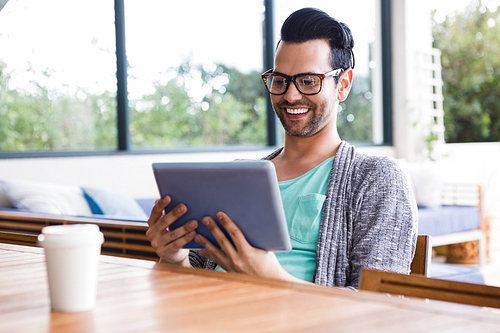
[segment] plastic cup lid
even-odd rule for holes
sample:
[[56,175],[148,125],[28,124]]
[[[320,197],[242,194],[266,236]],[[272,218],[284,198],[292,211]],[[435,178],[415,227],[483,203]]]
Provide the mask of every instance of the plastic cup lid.
[[42,229],[42,233],[38,236],[38,240],[41,246],[46,247],[67,247],[98,244],[102,244],[104,241],[103,233],[99,231],[99,226],[92,224],[73,224],[71,225],[67,225],[47,226]]

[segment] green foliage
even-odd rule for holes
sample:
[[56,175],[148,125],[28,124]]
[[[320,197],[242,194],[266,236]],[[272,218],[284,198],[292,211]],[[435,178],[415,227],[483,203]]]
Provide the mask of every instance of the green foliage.
[[467,7],[464,11],[446,19],[442,24],[435,23],[433,31],[434,46],[442,51],[442,69],[444,104],[445,115],[444,120],[446,130],[445,134],[447,142],[491,142],[500,140],[500,23],[500,6],[492,12],[480,2]]
[[[95,149],[116,147],[116,107],[115,97],[108,93],[97,95],[90,95],[79,88],[72,94],[51,90],[37,82],[31,82],[32,91],[26,91],[9,89],[10,74],[5,73],[5,64],[0,63],[0,151],[33,151],[83,149]],[[50,76],[49,71],[43,73],[49,82]]]
[[[255,71],[247,74],[223,65],[194,65],[186,63],[162,75],[170,80],[153,82],[153,89],[136,100],[130,100],[131,121],[130,130],[134,148],[155,148],[232,145],[266,145],[266,93],[259,73]],[[116,98],[112,93],[93,94],[79,87],[51,89],[33,80],[29,91],[9,89],[10,74],[5,73],[5,64],[0,63],[0,151],[32,151],[117,149]],[[368,79],[356,78],[349,99],[343,104],[339,116],[338,125],[342,138],[353,141],[371,141],[371,102]],[[44,82],[50,82],[50,70],[43,73]]]
[[337,125],[340,137],[343,139],[353,142],[372,142],[372,96],[368,77],[357,77],[353,80],[353,84],[349,96],[345,102],[339,104],[339,114],[337,120]]
[[[172,70],[173,78],[166,83],[154,82],[154,92],[143,96],[139,99],[131,102],[132,121],[131,126],[132,139],[134,147],[169,147],[247,144],[264,145],[266,141],[266,123],[265,100],[263,94],[263,88],[258,72],[244,74],[234,69],[221,65],[205,66],[194,66],[186,63]],[[166,72],[165,77],[172,75]]]

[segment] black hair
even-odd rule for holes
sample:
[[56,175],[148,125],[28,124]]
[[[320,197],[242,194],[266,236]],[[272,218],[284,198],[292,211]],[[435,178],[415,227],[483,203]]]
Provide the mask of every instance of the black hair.
[[321,10],[313,8],[303,8],[292,13],[284,22],[281,31],[281,41],[293,43],[301,43],[312,40],[319,39],[324,39],[328,40],[331,49],[330,58],[330,63],[333,69],[341,68],[343,69],[354,68],[355,63],[353,49],[354,45],[354,41],[350,30],[347,25],[333,18]]

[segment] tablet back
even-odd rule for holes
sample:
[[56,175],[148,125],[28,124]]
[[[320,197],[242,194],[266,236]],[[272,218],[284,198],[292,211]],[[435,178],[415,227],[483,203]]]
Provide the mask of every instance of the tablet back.
[[[171,225],[168,229],[173,230],[194,219],[199,222],[196,232],[204,236],[214,244],[219,246],[211,233],[200,221],[205,216],[212,216],[224,232],[225,231],[218,221],[215,215],[219,210],[225,212],[238,226],[252,246],[270,251],[291,251],[291,245],[275,169],[273,162],[262,160],[251,161],[217,162],[183,163],[153,163],[153,170],[161,197],[170,196],[172,201],[166,208],[167,212],[183,202],[188,208],[188,212]],[[193,249],[201,249],[200,245],[192,241],[183,247]]]

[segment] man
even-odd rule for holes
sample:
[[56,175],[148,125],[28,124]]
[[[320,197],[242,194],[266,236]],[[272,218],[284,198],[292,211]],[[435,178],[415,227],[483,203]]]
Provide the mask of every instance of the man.
[[[416,242],[416,205],[402,171],[389,159],[358,154],[354,147],[340,139],[336,126],[336,118],[339,102],[347,98],[353,79],[354,56],[352,52],[353,41],[349,27],[316,9],[306,8],[293,13],[284,23],[276,52],[274,69],[262,74],[270,95],[273,107],[285,130],[284,147],[267,156],[275,165],[293,247],[292,252],[275,254],[251,247],[230,217],[222,212],[216,213],[221,225],[227,230],[235,245],[228,240],[211,217],[204,217],[201,222],[206,225],[220,245],[221,250],[194,231],[199,221],[193,221],[171,232],[167,227],[187,210],[186,206],[181,204],[166,214],[161,213],[171,200],[168,196],[157,202],[151,214],[147,235],[162,261],[186,266],[215,268],[298,282],[311,282],[322,285],[358,288],[361,267],[408,273]],[[207,250],[192,253],[181,247],[193,239]]]

